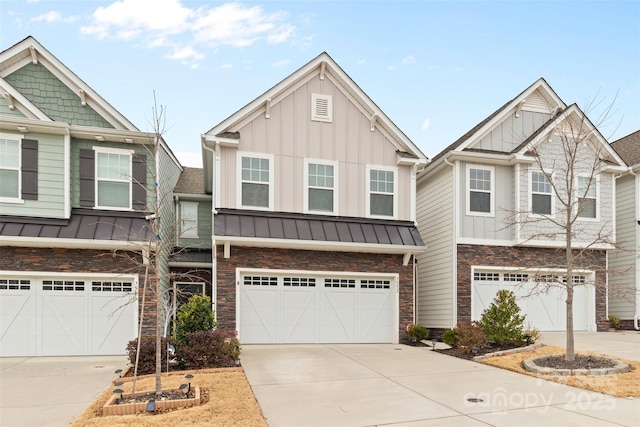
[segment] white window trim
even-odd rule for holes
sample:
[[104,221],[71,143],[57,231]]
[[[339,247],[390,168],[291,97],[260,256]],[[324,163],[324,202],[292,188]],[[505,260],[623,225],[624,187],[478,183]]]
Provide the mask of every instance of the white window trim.
[[[186,202],[180,201],[180,238],[199,238],[198,231],[199,224],[198,223],[198,208],[199,204],[196,202]],[[196,226],[185,229],[184,224],[184,212],[183,207],[187,206],[193,206],[195,209],[195,218],[191,219],[195,224]]]
[[[116,210],[120,211],[127,210],[132,210],[133,184],[132,167],[133,169],[133,156],[135,152],[132,150],[120,149],[101,146],[96,146],[92,147],[95,153],[94,166],[95,174],[94,181],[95,207],[96,209],[111,210]],[[98,190],[98,184],[100,180],[98,177],[98,153],[126,155],[129,156],[129,168],[127,180],[129,187],[129,203],[128,207],[100,206],[98,203],[99,199]]]
[[[323,94],[311,93],[311,121],[332,122],[333,120],[332,96]],[[317,108],[316,110],[317,101],[323,99],[327,101],[327,116],[317,114]]]
[[[465,169],[466,177],[465,175],[466,195],[466,204],[465,208],[467,216],[472,216],[495,217],[495,184],[496,178],[494,166],[490,166],[473,164],[467,164]],[[490,211],[486,213],[482,212],[470,211],[470,170],[472,169],[485,170],[490,171],[491,177],[491,188],[489,192],[490,196]],[[480,190],[472,190],[475,191],[482,191]]]
[[[17,167],[18,177],[18,183],[17,196],[16,198],[10,197],[0,197],[0,203],[24,204],[24,200],[22,198],[22,141],[25,136],[21,135],[5,133],[0,133],[0,139],[5,139],[19,142],[18,143],[18,163]],[[12,170],[14,168],[6,168]]]
[[[303,212],[311,214],[337,215],[338,211],[338,162],[336,161],[316,159],[311,159],[305,158],[304,161],[303,194]],[[333,166],[334,173],[333,180],[334,185],[332,189],[333,191],[333,211],[320,211],[310,210],[308,205],[309,183],[309,164],[317,164]],[[313,187],[316,188],[323,188],[328,189],[327,187]]]
[[[236,170],[237,168],[236,179],[237,183],[236,188],[237,206],[247,209],[255,210],[270,211],[274,211],[274,176],[275,172],[274,155],[270,154],[252,152],[242,151],[238,151],[236,159]],[[269,200],[268,207],[250,206],[244,206],[242,203],[242,157],[249,157],[269,160],[269,179],[268,186]]]
[[[366,208],[365,217],[369,218],[390,219],[397,219],[398,215],[398,180],[399,176],[397,167],[384,166],[380,165],[371,165],[367,164],[365,174],[366,172],[365,181],[366,186],[365,197],[365,210]],[[393,216],[373,215],[370,212],[370,197],[371,193],[370,184],[370,171],[373,170],[390,171],[394,173],[393,207]],[[390,194],[388,193],[380,193],[383,194]]]
[[[601,203],[600,188],[600,174],[596,175],[593,175],[593,180],[595,180],[596,192],[595,200],[596,202],[596,207],[595,218],[583,217],[577,215],[577,220],[581,221],[590,222],[600,222],[600,207]],[[576,177],[575,187],[577,191],[576,198],[576,209],[579,209],[579,199],[582,194],[577,192],[580,191],[579,182],[579,177],[589,178],[590,174],[578,174]]]
[[[528,211],[531,216],[537,217],[554,218],[555,214],[555,195],[553,190],[554,174],[555,173],[544,170],[542,171],[538,169],[529,169],[528,178]],[[532,201],[534,193],[532,187],[533,186],[532,175],[535,172],[540,172],[544,173],[550,179],[551,191],[550,193],[541,193],[537,192],[534,194],[539,194],[544,195],[548,194],[551,198],[551,214],[539,214],[533,212]]]

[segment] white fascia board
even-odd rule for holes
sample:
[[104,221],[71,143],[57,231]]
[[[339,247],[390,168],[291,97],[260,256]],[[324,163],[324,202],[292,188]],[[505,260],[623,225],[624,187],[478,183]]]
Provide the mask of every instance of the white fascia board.
[[0,78],[0,86],[1,94],[4,98],[6,92],[16,101],[17,105],[14,107],[31,119],[37,119],[41,121],[52,122],[52,119],[39,109],[11,85],[2,78]]
[[[0,246],[51,248],[86,249],[118,250],[141,251],[148,247],[148,242],[140,241],[135,241],[99,240],[77,239],[45,238],[31,237],[0,236]],[[152,246],[152,250],[155,250],[155,242]]]
[[403,254],[408,252],[415,253],[420,253],[427,250],[427,246],[417,246],[378,244],[349,243],[345,242],[327,242],[287,239],[257,238],[247,237],[222,236],[214,236],[215,245],[223,245],[228,243],[234,246],[278,248],[287,249],[312,250],[321,251],[349,252],[370,253]]
[[70,126],[70,132],[72,137],[82,139],[95,140],[97,135],[104,137],[105,141],[149,145],[154,145],[157,137],[155,133],[106,128],[74,125],[75,126]]
[[442,160],[446,159],[450,161],[457,161],[455,160],[485,164],[511,166],[518,163],[529,164],[535,163],[535,157],[512,153],[506,154],[499,154],[468,151],[452,151],[445,156]]
[[212,195],[210,194],[202,194],[182,193],[173,193],[174,197],[175,197],[180,201],[212,201]]
[[[9,116],[2,116],[0,123],[0,129],[11,131],[17,131],[18,126],[27,128],[27,132],[34,132],[57,135],[68,135],[70,131],[70,127],[67,123],[51,121],[44,121],[32,118],[25,118]],[[23,130],[19,132],[26,133]]]
[[[561,249],[565,247],[565,243],[560,241],[532,239],[504,240],[482,239],[466,238],[462,237],[456,239],[456,244],[491,246],[506,247],[525,247],[546,248]],[[594,244],[587,242],[581,242],[573,242],[573,249],[611,250],[615,248],[613,245],[604,243]]]
[[210,146],[213,144],[217,144],[224,147],[228,147],[237,148],[239,145],[240,140],[239,139],[224,137],[208,134],[204,134],[200,136],[204,143],[209,143],[206,145]]

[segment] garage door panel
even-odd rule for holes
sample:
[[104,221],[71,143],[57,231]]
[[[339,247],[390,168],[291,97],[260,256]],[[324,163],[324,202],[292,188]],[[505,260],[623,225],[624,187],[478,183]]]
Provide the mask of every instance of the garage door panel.
[[322,311],[321,315],[323,321],[321,333],[321,342],[332,343],[346,343],[357,342],[356,337],[356,291],[347,289],[329,290],[325,289],[322,301]]
[[281,342],[300,343],[316,342],[318,334],[317,328],[318,320],[318,306],[317,293],[315,288],[303,289],[292,289],[282,292],[282,311],[283,321]]
[[363,290],[360,294],[359,302],[360,304],[358,324],[359,326],[359,340],[363,342],[388,342],[388,337],[393,333],[393,318],[392,313],[393,293],[388,290],[384,291],[379,291]]
[[89,349],[89,354],[118,354],[126,351],[126,344],[136,336],[137,332],[135,326],[135,312],[129,308],[134,303],[132,295],[118,296],[94,296],[90,300],[91,325]]
[[35,315],[36,309],[36,297],[31,293],[17,295],[13,293],[0,292],[0,356],[19,356],[27,354],[34,354],[36,350],[36,319]]
[[262,288],[247,288],[243,287],[241,293],[244,308],[241,312],[240,321],[243,326],[242,342],[253,343],[277,343],[278,306],[278,296],[277,289],[268,287]]
[[83,293],[78,295],[52,294],[42,294],[42,305],[41,318],[42,324],[40,341],[42,354],[51,355],[83,355],[88,353],[86,348],[88,320],[87,315],[87,299]]

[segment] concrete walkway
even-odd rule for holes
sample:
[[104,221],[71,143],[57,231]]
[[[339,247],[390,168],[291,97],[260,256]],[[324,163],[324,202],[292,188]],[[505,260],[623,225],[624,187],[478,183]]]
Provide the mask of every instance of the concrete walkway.
[[86,409],[110,384],[115,377],[114,371],[125,367],[128,360],[126,356],[93,356],[89,357],[22,357],[0,358],[0,427],[59,427],[66,426]]
[[[640,361],[640,331],[618,331],[614,332],[574,332],[574,346],[576,351],[590,351],[602,353],[613,357],[617,357]],[[559,346],[565,349],[566,343],[566,332],[543,332],[541,341],[546,345]]]
[[269,426],[402,426],[406,427],[429,426],[594,426],[637,426],[640,419],[640,400],[616,398],[563,385],[436,353],[425,347],[418,348],[401,345],[382,344],[378,345],[244,345],[241,357],[244,369]]

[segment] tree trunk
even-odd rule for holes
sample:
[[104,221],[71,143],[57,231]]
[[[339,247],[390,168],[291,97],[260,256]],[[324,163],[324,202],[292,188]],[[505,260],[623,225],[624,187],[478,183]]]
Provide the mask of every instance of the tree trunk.
[[573,263],[572,240],[571,236],[572,230],[569,226],[567,230],[566,245],[566,288],[567,292],[566,309],[566,347],[565,360],[571,362],[575,360],[574,339],[573,314],[573,293],[574,289],[573,276]]
[[156,386],[155,391],[156,395],[162,395],[162,390],[161,379],[162,365],[161,354],[162,354],[161,323],[161,284],[160,280],[156,276],[155,280],[156,284],[155,288],[156,302],[156,367],[155,371],[156,381],[155,380]]

